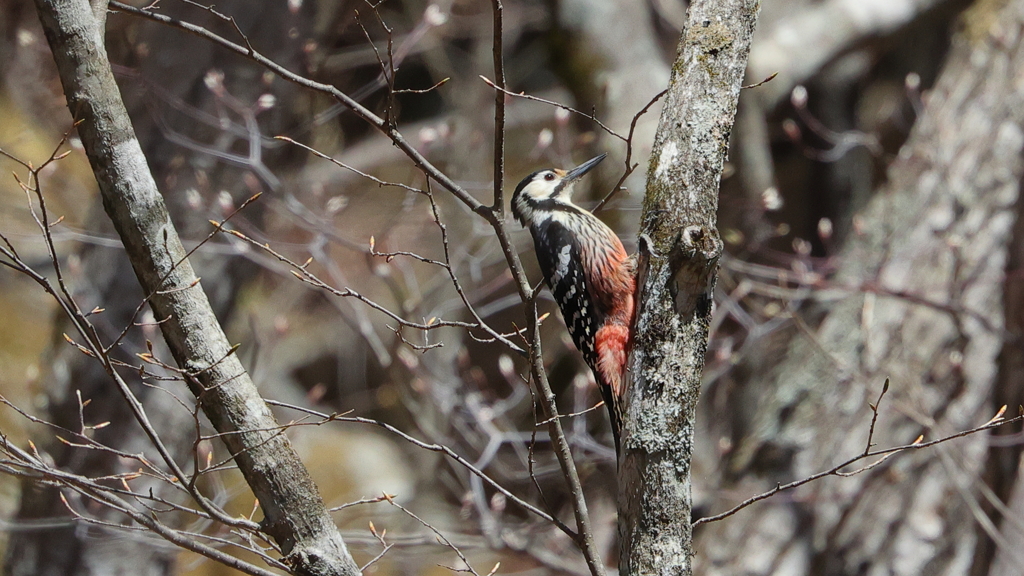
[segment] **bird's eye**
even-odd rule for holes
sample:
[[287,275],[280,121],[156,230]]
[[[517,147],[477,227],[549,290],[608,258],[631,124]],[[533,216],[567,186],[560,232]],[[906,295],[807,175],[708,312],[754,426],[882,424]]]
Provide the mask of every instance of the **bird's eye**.
[[544,175],[544,179],[548,181],[552,181],[556,178],[554,174],[549,172]]

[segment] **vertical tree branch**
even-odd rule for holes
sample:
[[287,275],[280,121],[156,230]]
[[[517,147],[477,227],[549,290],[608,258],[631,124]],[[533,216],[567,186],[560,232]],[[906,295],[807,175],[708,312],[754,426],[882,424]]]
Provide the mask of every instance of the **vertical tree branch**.
[[507,229],[505,220],[491,212],[488,218],[497,236],[521,297],[525,304],[527,328],[525,336],[531,344],[529,351],[531,375],[541,399],[540,404],[548,424],[549,435],[553,445],[553,450],[568,484],[572,500],[572,507],[577,526],[575,539],[593,576],[605,576],[605,568],[593,536],[593,528],[578,472],[558,414],[556,398],[548,380],[544,364],[536,306],[537,292],[531,288]]
[[265,516],[261,527],[277,540],[296,574],[355,575],[359,572],[327,511],[317,489],[285,436],[277,432],[278,424],[230,347],[188,260],[136,138],[108,62],[100,28],[87,0],[36,0],[41,22],[55,59],[69,107],[81,121],[78,130],[100,188],[103,204],[123,243],[145,294],[153,294],[151,305],[157,318],[168,319],[159,325],[178,365],[189,377],[189,384],[203,409],[224,440],[261,505]]
[[705,0],[692,3],[672,74],[648,170],[648,182],[641,223],[638,312],[634,348],[630,365],[633,381],[626,398],[619,481],[620,574],[691,574],[690,469],[695,408],[707,344],[712,290],[722,245],[715,227],[719,183],[759,5],[756,0]]
[[593,528],[578,472],[574,462],[570,447],[565,438],[557,408],[556,397],[550,385],[544,365],[535,298],[527,306],[527,334],[532,344],[530,351],[531,372],[538,391],[542,397],[540,402],[544,415],[548,422],[549,434],[554,444],[553,449],[562,471],[569,485],[573,511],[577,526],[577,544],[582,552],[592,576],[604,576],[605,572],[604,564],[593,537]]
[[493,14],[493,46],[492,50],[494,65],[494,83],[499,89],[494,91],[495,103],[494,142],[494,202],[492,209],[500,218],[504,213],[503,189],[505,122],[505,85],[502,43],[503,43],[502,24],[503,7],[500,0],[492,0]]

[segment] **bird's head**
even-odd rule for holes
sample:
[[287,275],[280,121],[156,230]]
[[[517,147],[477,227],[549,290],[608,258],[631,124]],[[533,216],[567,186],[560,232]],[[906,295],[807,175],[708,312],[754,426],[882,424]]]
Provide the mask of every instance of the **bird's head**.
[[514,217],[524,226],[528,226],[536,217],[536,211],[550,212],[560,206],[572,206],[571,195],[576,182],[605,158],[607,154],[602,154],[568,171],[557,169],[545,169],[534,172],[523,179],[516,188],[511,198],[511,209]]

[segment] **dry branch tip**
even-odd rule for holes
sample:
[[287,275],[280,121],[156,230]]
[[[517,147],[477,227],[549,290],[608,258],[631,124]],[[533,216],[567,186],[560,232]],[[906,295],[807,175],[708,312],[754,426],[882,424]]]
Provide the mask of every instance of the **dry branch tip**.
[[995,415],[983,426],[987,426],[1002,420],[1004,415],[1007,410],[1007,405],[1003,405],[998,411],[996,415]]
[[779,72],[774,72],[762,81],[749,85],[742,86],[742,89],[749,89],[756,88],[765,84],[776,78],[779,74]]

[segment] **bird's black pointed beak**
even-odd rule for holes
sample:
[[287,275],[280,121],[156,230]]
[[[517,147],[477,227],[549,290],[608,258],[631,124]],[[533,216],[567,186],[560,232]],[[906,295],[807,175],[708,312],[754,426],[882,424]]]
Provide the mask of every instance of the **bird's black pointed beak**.
[[600,163],[608,154],[602,154],[568,171],[563,179],[564,182],[571,182],[580,178]]

